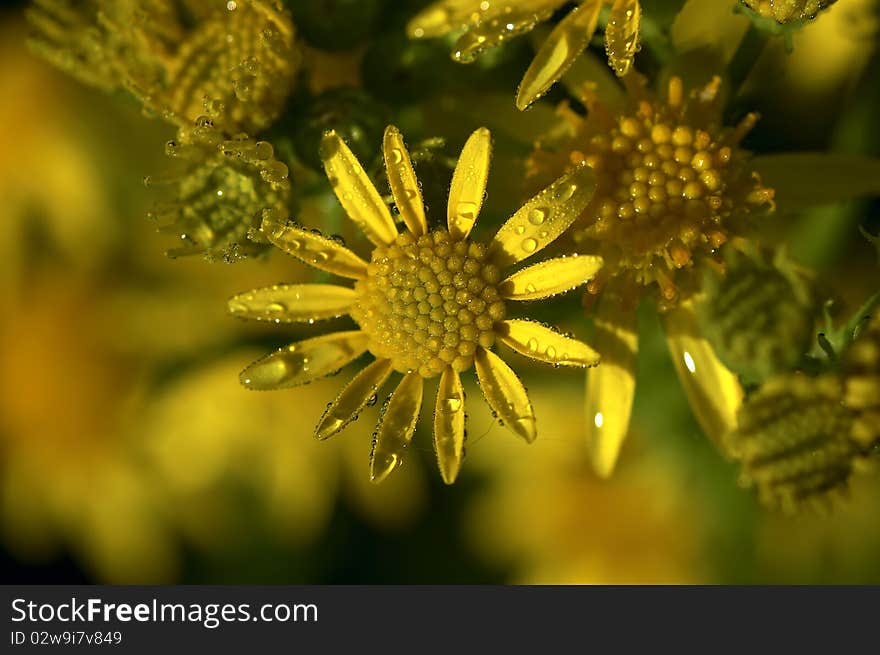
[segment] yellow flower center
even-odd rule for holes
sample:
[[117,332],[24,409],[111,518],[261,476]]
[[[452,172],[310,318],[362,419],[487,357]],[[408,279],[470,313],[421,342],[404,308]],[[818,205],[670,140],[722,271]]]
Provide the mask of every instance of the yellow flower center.
[[572,163],[585,162],[595,170],[599,181],[595,196],[572,230],[572,236],[581,249],[599,252],[605,259],[604,272],[587,286],[589,293],[598,293],[609,279],[625,274],[622,283],[633,285],[658,284],[663,302],[673,302],[681,298],[680,282],[693,286],[692,276],[676,279],[675,271],[689,266],[695,257],[710,255],[729,239],[729,230],[738,228],[732,219],[771,202],[773,195],[744,164],[748,155],[736,146],[757,118],[750,114],[735,130],[724,129],[711,117],[718,81],[693,94],[688,103],[682,103],[681,81],[676,78],[670,84],[671,103],[644,99],[636,103],[637,110],[608,120],[605,129],[590,127],[583,120],[575,124],[589,131],[575,138],[567,149]]
[[414,371],[427,378],[438,374],[448,366],[462,372],[472,365],[477,346],[490,347],[495,341],[494,323],[505,318],[506,310],[497,288],[501,276],[498,267],[486,260],[487,249],[485,245],[467,240],[454,240],[445,229],[417,237],[408,232],[401,234],[390,246],[379,246],[374,250],[366,278],[356,283],[358,301],[350,314],[370,339],[369,349],[375,356],[390,359],[395,369],[401,372]]

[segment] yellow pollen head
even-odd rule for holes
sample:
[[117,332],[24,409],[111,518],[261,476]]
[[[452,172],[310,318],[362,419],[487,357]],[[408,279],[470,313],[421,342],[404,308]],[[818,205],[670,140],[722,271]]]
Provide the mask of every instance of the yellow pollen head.
[[745,166],[748,155],[737,146],[757,118],[750,114],[735,130],[721,127],[717,99],[720,81],[716,80],[682,98],[681,79],[671,79],[666,101],[651,96],[644,88],[628,79],[632,101],[628,109],[615,117],[609,110],[597,111],[575,124],[575,135],[560,150],[575,154],[595,170],[599,183],[594,198],[570,231],[580,251],[601,253],[607,263],[597,283],[587,290],[597,292],[614,277],[627,287],[657,285],[661,302],[674,303],[682,296],[681,282],[694,282],[681,276],[682,269],[693,270],[693,263],[702,256],[714,256],[714,250],[727,241],[730,231],[736,232],[739,217],[769,203],[773,196]]
[[477,347],[490,348],[495,340],[494,323],[505,319],[506,311],[497,287],[501,277],[499,268],[487,260],[487,248],[482,244],[467,240],[456,240],[444,229],[416,237],[407,231],[399,235],[393,244],[375,248],[366,277],[355,285],[358,300],[351,312],[352,317],[369,337],[369,349],[377,357],[390,359],[395,369],[401,372],[416,371],[425,378],[439,374],[448,366],[462,372],[472,365]]

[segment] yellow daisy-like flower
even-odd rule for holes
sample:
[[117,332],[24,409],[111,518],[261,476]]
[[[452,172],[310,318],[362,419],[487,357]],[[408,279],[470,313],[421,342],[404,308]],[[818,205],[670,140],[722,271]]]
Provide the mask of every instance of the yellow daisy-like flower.
[[240,374],[244,387],[260,390],[296,387],[339,370],[369,350],[376,358],[348,383],[326,410],[315,430],[321,440],[339,432],[370,404],[394,370],[404,376],[384,405],[371,450],[371,478],[378,483],[399,466],[413,434],[422,403],[424,379],[440,375],[434,418],[434,445],[442,477],[448,485],[456,480],[465,452],[465,398],[459,374],[474,365],[487,403],[507,427],[530,443],[536,438],[535,416],[524,386],[508,365],[490,349],[498,341],[529,357],[555,366],[595,366],[599,357],[588,345],[535,322],[507,318],[507,300],[534,300],[560,293],[587,281],[603,265],[600,257],[569,255],[533,265],[502,279],[501,271],[537,253],[563,233],[588,204],[595,189],[594,175],[587,166],[575,167],[522,206],[486,244],[469,238],[484,199],[491,153],[490,133],[483,127],[472,134],[464,147],[452,177],[445,228],[429,229],[418,182],[400,132],[391,125],[386,129],[383,146],[387,174],[395,204],[407,229],[399,233],[391,212],[349,148],[335,132],[325,133],[320,152],[329,180],[342,206],[375,247],[369,263],[338,242],[281,220],[278,212],[266,212],[261,230],[272,243],[316,268],[355,280],[354,288],[324,284],[278,285],[241,294],[229,300],[230,313],[245,318],[283,322],[309,321],[349,314],[360,329],[327,334],[291,344],[255,362]]
[[624,79],[629,99],[620,99],[623,109],[614,113],[586,87],[581,98],[591,113],[585,118],[563,107],[570,129],[557,143],[540,146],[531,162],[534,172],[584,162],[597,173],[597,193],[569,231],[579,250],[603,256],[604,266],[587,285],[586,306],[603,294],[596,313],[596,347],[603,357],[604,366],[589,373],[586,403],[590,444],[595,470],[609,476],[628,428],[635,387],[637,343],[635,307],[648,290],[655,288],[674,361],[697,418],[708,435],[717,440],[733,427],[742,393],[737,378],[721,364],[701,334],[692,308],[699,287],[698,264],[722,266],[718,248],[744,230],[748,216],[772,208],[773,191],[765,188],[748,165],[748,155],[737,146],[758,117],[750,113],[736,128],[726,129],[720,123],[719,77],[686,96],[681,78],[671,77],[665,100],[648,92],[642,79],[632,74]]
[[[598,25],[600,12],[606,6],[611,6],[605,33],[606,52],[609,64],[618,76],[623,76],[631,69],[634,57],[640,46],[639,35],[641,8],[638,0],[579,0],[578,5],[555,27],[536,54],[519,87],[515,105],[522,110],[548,91],[587,47]],[[439,0],[410,20],[406,30],[411,38],[439,37],[458,30],[466,30],[455,44],[452,56],[458,62],[472,62],[479,54],[511,37],[526,33],[551,17],[556,10],[566,4],[566,0]]]

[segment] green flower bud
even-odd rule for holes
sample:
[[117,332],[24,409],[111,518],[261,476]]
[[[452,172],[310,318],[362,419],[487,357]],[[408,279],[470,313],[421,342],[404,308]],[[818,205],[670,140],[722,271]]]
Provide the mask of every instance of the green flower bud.
[[267,247],[258,230],[265,210],[285,213],[289,190],[288,167],[275,158],[273,148],[268,142],[255,140],[242,133],[229,138],[208,116],[201,116],[192,127],[179,130],[177,138],[166,143],[166,154],[180,162],[181,169],[162,176],[145,178],[145,185],[166,187],[170,198],[159,203],[148,216],[159,221],[161,230],[175,235],[181,242],[181,246],[167,251],[170,257],[201,254],[210,260],[232,261],[260,253]]
[[853,429],[853,438],[867,447],[880,441],[880,315],[876,315],[873,319],[847,350],[843,358],[844,402],[855,414]]
[[757,488],[760,501],[769,506],[791,512],[807,501],[827,497],[834,492],[845,488],[857,461],[866,451],[852,438],[853,414],[842,402],[843,390],[839,379],[832,374],[813,379],[798,373],[772,378],[744,402],[738,413],[738,429],[726,436],[728,451],[742,463],[742,482]]
[[806,282],[783,263],[772,265],[757,258],[734,252],[727,256],[727,270],[723,276],[711,270],[705,275],[703,285],[704,297],[696,308],[703,332],[712,345],[719,358],[728,368],[750,381],[760,381],[795,367],[809,348],[814,329],[815,310]]

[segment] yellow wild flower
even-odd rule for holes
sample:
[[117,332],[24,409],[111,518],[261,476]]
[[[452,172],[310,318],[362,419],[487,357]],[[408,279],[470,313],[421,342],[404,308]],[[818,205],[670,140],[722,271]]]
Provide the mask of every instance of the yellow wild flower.
[[535,254],[563,233],[592,198],[595,178],[586,166],[575,167],[522,206],[486,244],[469,237],[483,203],[491,152],[490,131],[479,128],[466,142],[454,172],[449,195],[446,228],[429,229],[420,189],[402,135],[392,125],[386,129],[383,146],[386,170],[394,201],[406,228],[400,233],[388,207],[349,148],[335,132],[325,133],[320,152],[328,178],[343,208],[374,245],[369,263],[338,242],[281,220],[277,212],[267,212],[261,227],[267,239],[286,252],[319,269],[355,280],[354,288],[325,284],[278,285],[241,294],[228,301],[231,314],[246,318],[279,322],[307,322],[349,314],[359,329],[318,336],[287,346],[253,363],[240,374],[243,386],[255,390],[291,388],[335,372],[369,350],[376,358],[347,384],[325,411],[316,428],[316,436],[323,440],[342,430],[371,402],[394,370],[404,376],[383,407],[371,450],[371,478],[378,483],[400,465],[421,409],[424,379],[440,375],[434,418],[434,445],[442,477],[448,485],[456,480],[465,452],[465,398],[459,374],[474,366],[487,403],[509,429],[531,443],[536,437],[535,416],[524,386],[508,365],[490,349],[498,341],[528,357],[554,365],[585,367],[596,364],[599,356],[585,344],[532,321],[507,318],[507,301],[538,299],[565,291],[590,278],[603,262],[598,257],[580,256],[562,257],[536,264],[502,279],[502,270]]
[[[587,47],[598,25],[600,13],[605,6],[611,7],[605,32],[606,51],[609,64],[618,76],[623,76],[631,69],[634,57],[640,46],[639,35],[642,8],[637,0],[579,0],[578,4],[552,31],[536,54],[519,87],[515,105],[522,111],[552,87]],[[551,17],[556,10],[566,4],[566,0],[441,0],[432,4],[408,22],[407,31],[411,38],[439,37],[460,30],[465,32],[455,43],[452,55],[456,61],[468,63],[489,48],[496,46],[505,40],[528,32]]]
[[735,424],[735,411],[742,394],[737,379],[721,364],[698,329],[692,301],[699,289],[698,265],[721,264],[719,247],[745,230],[747,218],[773,208],[773,191],[764,187],[748,165],[748,156],[738,145],[758,117],[751,113],[733,130],[721,125],[720,79],[716,77],[703,87],[686,93],[681,78],[670,78],[665,99],[647,91],[643,79],[632,74],[623,79],[629,96],[617,99],[620,111],[611,110],[586,86],[581,99],[590,110],[586,119],[563,106],[569,129],[552,143],[541,144],[530,162],[534,172],[585,163],[597,174],[597,192],[569,231],[579,251],[602,256],[605,265],[586,286],[585,305],[591,307],[601,293],[596,315],[596,346],[603,358],[603,366],[588,373],[586,405],[590,448],[596,472],[609,476],[628,428],[635,387],[635,369],[638,341],[634,308],[647,293],[655,295],[664,318],[670,349],[697,418],[709,436],[719,438]]
[[207,3],[164,0],[90,0],[84,3],[67,0],[36,0],[28,15],[35,32],[32,42],[35,49],[50,61],[82,81],[107,91],[128,90],[149,110],[178,125],[186,126],[203,113],[207,101],[223,103],[230,123],[238,130],[253,132],[267,127],[280,113],[293,87],[301,62],[295,28],[287,12],[278,0],[243,0]]

